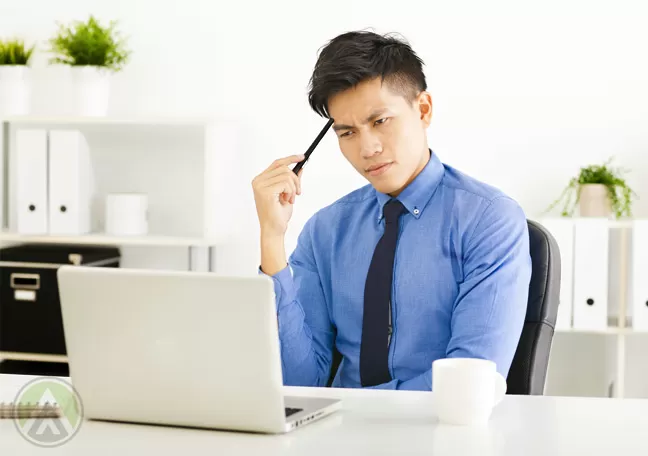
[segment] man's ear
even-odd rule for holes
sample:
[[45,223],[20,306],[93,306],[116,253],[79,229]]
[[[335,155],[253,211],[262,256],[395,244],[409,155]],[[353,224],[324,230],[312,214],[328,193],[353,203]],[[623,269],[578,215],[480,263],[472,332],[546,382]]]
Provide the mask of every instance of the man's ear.
[[422,91],[418,96],[416,102],[420,114],[420,118],[424,123],[426,127],[430,125],[432,117],[432,109],[433,107],[432,102],[432,98],[430,93],[426,91]]

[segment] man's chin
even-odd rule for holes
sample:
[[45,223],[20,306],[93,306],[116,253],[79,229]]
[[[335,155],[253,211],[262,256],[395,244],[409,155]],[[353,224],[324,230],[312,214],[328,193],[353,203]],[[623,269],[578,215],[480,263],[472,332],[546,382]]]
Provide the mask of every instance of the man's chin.
[[396,193],[400,190],[402,186],[395,182],[391,181],[385,181],[378,179],[374,180],[370,182],[376,191],[385,194],[392,194]]

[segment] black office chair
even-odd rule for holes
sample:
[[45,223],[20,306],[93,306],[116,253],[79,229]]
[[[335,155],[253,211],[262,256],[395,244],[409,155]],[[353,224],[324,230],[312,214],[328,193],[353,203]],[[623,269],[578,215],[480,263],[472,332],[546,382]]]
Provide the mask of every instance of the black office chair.
[[546,228],[537,222],[528,220],[528,224],[530,243],[530,252],[532,263],[532,273],[530,282],[526,316],[523,330],[507,379],[508,388],[507,393],[521,395],[543,395],[550,353],[557,316],[561,279],[561,265],[559,248],[556,241]]
[[[525,322],[515,355],[507,379],[507,394],[524,395],[543,395],[549,358],[557,315],[559,300],[561,269],[559,248],[555,240],[546,228],[534,221],[528,220],[532,269]],[[332,383],[342,358],[339,352],[334,349],[331,372],[328,383],[329,387]]]

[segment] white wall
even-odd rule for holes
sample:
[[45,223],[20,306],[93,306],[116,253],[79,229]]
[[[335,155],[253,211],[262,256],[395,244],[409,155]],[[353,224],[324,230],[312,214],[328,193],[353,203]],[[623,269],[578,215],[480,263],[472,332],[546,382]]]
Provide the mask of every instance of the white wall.
[[[237,273],[254,273],[258,263],[258,236],[250,180],[275,158],[303,151],[324,123],[306,105],[307,84],[320,47],[336,34],[353,29],[372,27],[379,32],[399,32],[405,36],[424,60],[435,113],[429,136],[431,145],[444,161],[508,192],[520,201],[530,217],[536,217],[558,194],[580,167],[616,156],[616,163],[631,170],[627,180],[643,198],[635,205],[635,216],[648,217],[648,156],[648,62],[645,45],[648,41],[648,4],[641,0],[600,0],[498,1],[330,0],[324,3],[292,0],[233,2],[187,0],[165,4],[152,0],[23,0],[19,2],[0,2],[0,35],[17,34],[44,42],[55,30],[55,21],[66,21],[93,13],[103,19],[118,19],[134,51],[131,64],[116,80],[112,110],[113,114],[212,115],[238,119],[243,132],[235,179],[222,178],[215,191],[230,204],[228,214],[217,214],[233,235],[231,243],[218,250],[218,267]],[[364,183],[342,158],[333,135],[329,133],[318,149],[304,176],[304,193],[298,202],[287,242],[290,251],[302,226],[314,211]],[[56,68],[45,68],[45,56],[39,55],[34,110],[46,114],[65,98],[56,88]]]
[[[645,126],[648,122],[648,61],[645,57],[645,44],[648,40],[648,9],[643,1],[594,1],[556,0],[541,2],[497,1],[486,2],[408,1],[330,1],[320,5],[298,1],[215,2],[210,0],[188,0],[165,4],[151,0],[27,0],[0,3],[0,35],[18,34],[43,42],[55,31],[55,21],[66,21],[93,13],[103,19],[118,19],[134,51],[132,62],[116,82],[111,112],[225,116],[239,118],[246,132],[240,164],[243,178],[221,185],[239,202],[237,211],[228,221],[249,249],[232,259],[239,270],[256,266],[257,256],[256,218],[249,184],[252,177],[276,157],[303,151],[324,122],[309,110],[306,100],[307,83],[320,46],[340,32],[372,26],[377,32],[402,32],[424,60],[435,105],[435,117],[429,133],[431,145],[445,161],[505,190],[521,202],[531,217],[546,208],[579,167],[615,155],[619,164],[633,170],[628,179],[640,195],[648,194],[648,182],[640,178],[648,169],[648,138]],[[342,158],[333,135],[329,134],[313,157],[289,235],[289,249],[306,219],[316,210],[363,183]],[[40,55],[34,110],[45,113],[56,106],[55,69],[43,68],[45,57]],[[637,215],[648,215],[646,197],[635,205]]]

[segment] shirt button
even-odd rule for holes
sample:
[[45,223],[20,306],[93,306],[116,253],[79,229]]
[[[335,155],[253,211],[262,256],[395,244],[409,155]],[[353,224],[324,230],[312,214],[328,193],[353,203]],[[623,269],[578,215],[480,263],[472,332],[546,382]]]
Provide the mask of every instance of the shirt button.
[[414,215],[419,215],[420,211],[419,209],[414,209],[413,212]]

